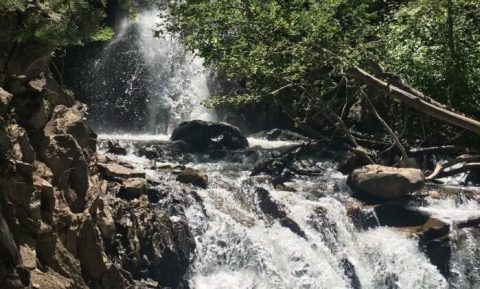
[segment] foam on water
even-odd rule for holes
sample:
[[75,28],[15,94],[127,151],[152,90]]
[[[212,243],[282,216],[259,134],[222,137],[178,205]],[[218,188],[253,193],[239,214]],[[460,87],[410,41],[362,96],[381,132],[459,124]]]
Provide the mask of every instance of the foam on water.
[[150,142],[152,141],[165,142],[169,141],[170,137],[169,135],[163,134],[99,134],[97,138],[100,140],[112,140],[129,141]]
[[274,141],[270,141],[266,139],[262,138],[247,137],[250,147],[258,146],[265,149],[269,149],[282,147],[286,147],[298,145],[302,143],[303,142],[285,141],[278,140]]
[[[324,176],[314,179],[293,182],[297,192],[277,191],[260,179],[252,180],[242,166],[230,166],[222,172],[217,164],[196,164],[206,171],[211,181],[209,188],[198,192],[204,201],[206,216],[199,214],[198,209],[192,208],[187,212],[196,233],[197,249],[197,257],[190,272],[193,288],[247,288],[251,289],[292,288],[354,288],[345,268],[346,259],[351,264],[363,288],[371,289],[386,288],[447,288],[447,282],[419,249],[415,239],[387,228],[379,228],[365,232],[358,232],[348,218],[345,208],[339,199],[334,197],[312,197],[310,191],[320,184],[330,195],[334,195],[331,189],[337,181],[344,181],[344,177],[332,170]],[[305,232],[307,237],[303,238],[282,226],[276,221],[271,221],[259,211],[254,191],[257,184],[266,187],[271,193],[272,197],[286,209],[289,215]],[[319,209],[326,214],[320,216],[315,213]],[[345,190],[337,194],[347,195]]]
[[[200,158],[186,165],[204,170],[209,175],[209,188],[196,190],[203,202],[194,202],[185,210],[197,245],[193,262],[187,275],[192,289],[228,289],[232,288],[251,289],[295,289],[329,289],[360,288],[364,289],[459,288],[480,288],[480,265],[479,233],[468,228],[452,232],[452,252],[451,265],[452,279],[448,282],[420,249],[417,238],[392,228],[382,227],[361,231],[355,228],[347,214],[346,203],[351,196],[345,184],[345,177],[334,169],[334,164],[330,162],[317,162],[315,166],[322,168],[323,174],[319,176],[299,177],[287,184],[295,188],[296,192],[275,190],[265,176],[249,177],[253,164],[248,158],[238,162]],[[472,213],[480,211],[480,205],[474,199],[460,199],[453,195],[442,199],[427,198],[429,205],[418,208],[451,221],[463,218]],[[261,211],[255,190],[259,186],[267,189],[273,199],[301,229],[305,234],[305,238],[298,235]],[[135,135],[100,135],[101,139],[122,139],[127,142],[141,140],[166,140],[169,136]],[[135,168],[151,167],[150,160],[130,154],[118,158],[132,163]],[[279,148],[293,143],[261,141],[250,145],[262,143],[264,148]],[[146,168],[147,177],[156,179],[159,172]],[[163,178],[162,181],[176,181]]]

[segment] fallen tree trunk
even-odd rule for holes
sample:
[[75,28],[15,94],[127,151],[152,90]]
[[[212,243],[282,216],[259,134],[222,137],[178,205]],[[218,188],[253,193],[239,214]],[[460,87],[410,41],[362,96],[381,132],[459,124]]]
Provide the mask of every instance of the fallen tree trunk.
[[[426,176],[425,180],[432,180],[437,178],[441,178],[458,174],[467,171],[478,168],[480,167],[480,155],[462,155],[444,164],[438,164],[430,176]],[[458,168],[447,170],[453,166],[460,163],[464,163],[464,165]]]
[[478,163],[467,163],[462,166],[458,168],[451,169],[447,171],[441,171],[437,174],[435,176],[431,177],[430,176],[425,178],[427,180],[437,179],[452,176],[469,171],[476,169],[480,169],[480,163],[476,162]]
[[357,67],[351,67],[346,72],[360,82],[369,85],[378,90],[389,95],[422,113],[424,113],[430,116],[444,121],[454,125],[468,130],[477,134],[480,134],[480,122],[474,119],[467,117],[430,103],[414,95],[399,88],[383,81]]

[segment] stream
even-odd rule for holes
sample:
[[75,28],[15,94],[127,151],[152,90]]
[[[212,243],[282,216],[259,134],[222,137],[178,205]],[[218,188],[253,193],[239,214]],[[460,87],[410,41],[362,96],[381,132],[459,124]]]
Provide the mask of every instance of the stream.
[[[278,190],[273,187],[268,176],[262,175],[251,177],[250,173],[256,163],[271,154],[284,151],[296,143],[249,138],[249,153],[233,154],[223,159],[212,159],[204,155],[191,155],[192,159],[184,165],[205,171],[210,179],[208,189],[194,188],[202,201],[193,200],[186,212],[197,246],[191,267],[187,275],[192,289],[214,288],[218,289],[329,288],[366,288],[370,289],[393,288],[480,288],[480,235],[477,228],[454,229],[450,234],[452,255],[449,263],[451,277],[447,280],[431,262],[419,246],[418,237],[398,228],[386,226],[379,226],[373,211],[374,224],[368,228],[359,228],[348,214],[348,208],[354,200],[349,189],[345,184],[346,177],[335,170],[335,164],[328,159],[316,158],[308,160],[322,171],[320,176],[298,176],[285,184],[294,190]],[[480,206],[479,201],[465,195],[445,194],[441,198],[427,197],[417,208],[453,225],[457,221],[479,216]],[[100,139],[119,140],[127,146],[133,142],[128,155],[120,158],[141,168],[149,168],[151,160],[137,156],[133,147],[138,147],[142,141],[147,144],[167,142],[168,137],[164,135],[101,135]],[[262,211],[257,192],[258,187],[266,189],[274,202],[284,209],[290,219],[297,223],[304,235],[300,235]],[[166,178],[161,170],[147,170],[147,178],[175,184],[175,180]],[[445,190],[462,189],[466,192],[478,194],[478,188],[463,188],[446,185]]]
[[[337,171],[331,158],[320,156],[310,156],[304,160],[322,173],[314,176],[296,176],[282,189],[273,187],[270,177],[263,175],[249,176],[256,163],[297,144],[293,142],[249,138],[250,149],[218,158],[193,153],[181,164],[205,171],[209,179],[208,189],[194,188],[198,195],[185,210],[197,246],[187,276],[191,289],[339,289],[350,288],[355,289],[480,288],[480,232],[474,228],[456,228],[456,221],[480,216],[479,188],[459,187],[455,179],[446,180],[447,186],[431,185],[428,190],[454,191],[437,197],[428,195],[419,203],[412,204],[416,210],[427,213],[451,225],[450,239],[451,253],[447,279],[431,261],[419,244],[419,238],[408,230],[382,225],[373,209],[366,207],[362,209],[368,226],[357,225],[365,220],[355,220],[348,213],[355,200],[346,184],[346,177]],[[176,180],[166,177],[162,170],[152,169],[151,161],[139,155],[136,147],[168,142],[169,134],[182,121],[194,119],[215,120],[214,112],[202,108],[201,102],[209,96],[208,80],[200,59],[187,54],[172,34],[160,39],[154,38],[150,30],[155,28],[157,10],[146,10],[139,14],[137,22],[120,21],[115,38],[98,54],[90,58],[94,61],[93,73],[83,80],[84,87],[75,92],[80,96],[99,92],[98,99],[82,99],[92,107],[92,127],[100,132],[99,141],[116,140],[128,148],[128,155],[117,157],[146,171],[149,179],[175,184]],[[271,201],[284,211],[290,224],[295,223],[295,230],[262,210],[259,188],[265,189]],[[128,102],[139,87],[145,96],[146,117],[135,117],[138,105]],[[119,75],[108,73],[111,61],[116,56],[119,62],[134,63],[136,67]],[[123,92],[107,89],[116,82],[126,86]],[[101,110],[107,106],[118,111],[105,113]]]

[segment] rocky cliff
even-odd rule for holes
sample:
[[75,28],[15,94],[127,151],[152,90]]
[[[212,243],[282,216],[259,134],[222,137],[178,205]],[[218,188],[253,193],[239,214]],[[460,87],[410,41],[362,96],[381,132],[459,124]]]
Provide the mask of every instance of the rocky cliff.
[[74,100],[51,76],[48,66],[52,48],[44,45],[32,43],[17,44],[14,39],[16,18],[2,18],[0,69],[0,288],[50,288],[54,289],[79,288],[184,288],[182,279],[187,269],[195,244],[179,202],[169,201],[158,204],[160,198],[173,199],[173,194],[165,195],[158,187],[154,188],[145,178],[145,174],[109,160],[96,151],[96,134],[84,123],[87,113],[87,106]]

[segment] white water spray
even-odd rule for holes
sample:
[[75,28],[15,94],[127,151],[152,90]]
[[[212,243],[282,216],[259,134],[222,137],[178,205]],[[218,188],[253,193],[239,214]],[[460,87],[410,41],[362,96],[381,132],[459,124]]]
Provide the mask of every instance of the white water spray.
[[207,77],[202,59],[194,56],[186,51],[174,34],[166,32],[161,37],[154,37],[153,31],[158,28],[159,21],[166,21],[158,16],[158,10],[149,10],[140,13],[137,18],[138,32],[138,46],[147,69],[151,77],[150,85],[148,89],[149,109],[148,128],[151,133],[170,133],[182,121],[195,119],[208,120],[214,120],[214,112],[205,108],[202,103],[210,94],[207,83]]

